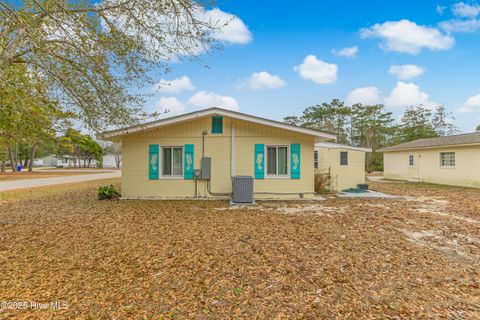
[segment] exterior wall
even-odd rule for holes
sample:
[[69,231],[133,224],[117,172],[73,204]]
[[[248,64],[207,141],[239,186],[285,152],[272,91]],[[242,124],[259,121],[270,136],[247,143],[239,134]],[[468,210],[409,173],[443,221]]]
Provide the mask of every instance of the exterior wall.
[[[318,173],[328,173],[329,171],[332,178],[331,187],[334,191],[339,191],[350,188],[356,188],[358,184],[365,183],[365,152],[363,151],[341,148],[318,148],[317,146],[316,150],[319,151],[319,166]],[[340,165],[340,152],[344,152],[342,151],[348,152],[348,165]]]
[[[384,152],[384,175],[386,179],[403,180],[412,180],[440,184],[474,187],[480,187],[480,146],[468,146],[464,147],[454,147],[436,148],[406,151]],[[455,152],[455,167],[440,167],[440,152]],[[409,155],[414,155],[414,166],[409,166]]]
[[[314,137],[289,131],[224,117],[222,134],[211,134],[211,117],[207,117],[128,136],[122,137],[122,196],[128,198],[182,198],[195,197],[195,180],[186,180],[182,178],[162,178],[150,181],[148,171],[148,152],[150,144],[157,144],[165,146],[183,146],[187,144],[194,144],[194,168],[200,168],[202,155],[202,131],[206,130],[210,133],[205,138],[205,157],[212,157],[211,191],[215,193],[232,192],[231,182],[230,155],[231,124],[235,125],[235,158],[234,175],[243,175],[254,176],[254,145],[259,143],[266,144],[282,144],[301,143],[301,179],[277,178],[254,179],[255,192],[297,193],[295,195],[255,195],[255,198],[288,196],[298,197],[298,193],[314,193],[313,159]],[[206,189],[206,181],[198,181],[198,192],[200,196],[210,197]]]

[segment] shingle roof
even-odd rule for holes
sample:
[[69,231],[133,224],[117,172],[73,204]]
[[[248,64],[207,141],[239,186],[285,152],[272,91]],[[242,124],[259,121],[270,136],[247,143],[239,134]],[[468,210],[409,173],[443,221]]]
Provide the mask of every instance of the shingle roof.
[[397,145],[387,147],[377,151],[383,152],[394,151],[408,149],[416,149],[437,147],[458,145],[473,144],[480,144],[480,132],[473,133],[454,135],[435,138],[430,138],[420,139]]

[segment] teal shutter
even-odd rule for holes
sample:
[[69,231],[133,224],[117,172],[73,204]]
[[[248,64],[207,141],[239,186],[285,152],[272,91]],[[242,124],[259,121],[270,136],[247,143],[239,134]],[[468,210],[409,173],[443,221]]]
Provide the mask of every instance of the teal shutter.
[[153,145],[149,145],[149,179],[153,180],[158,179],[159,179],[159,164],[160,166],[159,157],[159,146],[156,144],[151,144]]
[[194,177],[194,145],[192,144],[185,144],[184,149],[184,179],[193,179]]
[[300,179],[300,144],[291,144],[290,150],[291,156],[291,179]]
[[212,124],[211,133],[214,134],[222,134],[223,132],[223,117],[221,116],[212,116]]
[[265,169],[265,156],[264,158],[265,149],[264,144],[255,144],[255,151],[254,164],[255,169],[254,171],[256,180],[257,179],[264,179]]

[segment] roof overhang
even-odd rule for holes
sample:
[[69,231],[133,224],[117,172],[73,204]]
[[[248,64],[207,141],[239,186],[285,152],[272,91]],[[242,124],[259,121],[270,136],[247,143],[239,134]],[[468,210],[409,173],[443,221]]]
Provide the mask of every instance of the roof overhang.
[[267,126],[273,127],[298,133],[309,135],[315,137],[315,143],[325,141],[336,140],[336,135],[313,129],[296,126],[281,122],[224,109],[214,107],[216,108],[211,108],[162,119],[135,126],[109,131],[103,132],[97,135],[97,139],[112,141],[120,141],[121,137],[130,135],[158,128],[176,124],[214,115],[219,115]]
[[359,147],[342,144],[327,142],[323,142],[321,143],[316,143],[315,146],[316,150],[318,148],[340,149],[346,149],[358,151],[367,152],[372,152],[372,150],[371,148]]
[[441,149],[450,148],[463,147],[480,146],[480,143],[466,143],[464,144],[449,144],[432,146],[414,147],[393,149],[383,148],[376,151],[381,152],[391,152],[410,151],[418,150],[431,149]]

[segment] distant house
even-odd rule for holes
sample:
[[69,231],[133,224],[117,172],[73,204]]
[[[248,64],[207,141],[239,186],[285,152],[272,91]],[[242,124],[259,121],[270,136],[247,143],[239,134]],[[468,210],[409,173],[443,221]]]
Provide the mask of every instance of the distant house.
[[480,132],[463,134],[435,138],[421,139],[381,149],[380,151],[384,153],[384,175],[386,179],[404,180],[461,186],[476,187],[480,187]]
[[334,135],[311,129],[290,125],[285,123],[218,108],[212,108],[163,119],[137,126],[101,133],[97,138],[122,143],[122,198],[155,198],[159,199],[180,198],[229,198],[233,191],[232,178],[240,176],[249,176],[253,178],[254,198],[294,198],[314,196],[314,144],[335,139]]
[[106,168],[121,168],[121,154],[119,154],[107,153],[103,155],[103,167]]
[[351,188],[357,188],[357,184],[365,184],[365,152],[371,152],[370,148],[357,147],[341,144],[326,142],[315,144],[314,163],[315,173],[324,174],[330,176],[330,188],[334,191],[339,191]]
[[49,155],[42,158],[36,159],[34,162],[34,166],[47,167],[66,167],[73,166],[73,160],[68,156],[59,157],[55,155]]

